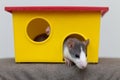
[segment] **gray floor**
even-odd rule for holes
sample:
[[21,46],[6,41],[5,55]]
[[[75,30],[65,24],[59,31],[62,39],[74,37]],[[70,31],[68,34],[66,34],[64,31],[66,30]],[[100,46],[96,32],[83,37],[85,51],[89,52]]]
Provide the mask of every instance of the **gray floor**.
[[11,58],[12,59],[0,59],[0,80],[120,80],[120,59],[116,59],[104,58],[100,59],[98,64],[88,64],[88,65],[87,69],[83,70],[79,70],[79,69],[75,67],[77,66],[68,67],[67,65],[63,64],[51,64],[35,63],[21,63],[17,64],[13,61],[15,60]]

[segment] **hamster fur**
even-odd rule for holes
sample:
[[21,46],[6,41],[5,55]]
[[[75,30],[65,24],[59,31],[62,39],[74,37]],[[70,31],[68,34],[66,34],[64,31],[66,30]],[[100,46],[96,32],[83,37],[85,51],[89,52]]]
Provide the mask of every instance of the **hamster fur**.
[[67,38],[67,40],[65,40],[64,45],[64,50],[63,50],[65,62],[67,64],[70,66],[72,63],[73,62],[78,68],[83,69],[87,67],[87,55],[86,50],[87,52],[87,46],[89,43],[89,39],[85,41],[81,41],[76,38]]

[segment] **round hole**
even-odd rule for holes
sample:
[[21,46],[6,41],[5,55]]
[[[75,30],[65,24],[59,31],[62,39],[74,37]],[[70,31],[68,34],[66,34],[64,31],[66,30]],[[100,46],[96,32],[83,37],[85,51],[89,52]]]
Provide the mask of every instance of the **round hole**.
[[37,18],[32,20],[31,20],[28,25],[27,28],[27,33],[30,39],[36,42],[41,42],[45,40],[49,37],[50,33],[50,27],[49,23],[45,20],[41,18]]

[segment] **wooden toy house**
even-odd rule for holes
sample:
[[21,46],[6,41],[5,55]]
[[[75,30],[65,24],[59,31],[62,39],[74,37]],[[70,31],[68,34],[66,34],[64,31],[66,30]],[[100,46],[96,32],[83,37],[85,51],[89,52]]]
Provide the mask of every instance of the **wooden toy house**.
[[[87,52],[87,58],[88,62],[93,63],[97,63],[98,61],[99,44],[100,36],[100,22],[101,16],[102,16],[108,11],[108,7],[86,7],[76,6],[72,7],[68,6],[27,6],[25,7],[5,7],[5,10],[11,13],[12,13],[13,18],[14,34],[15,55],[15,61],[18,62],[64,62],[63,59],[63,45],[64,41],[68,36],[71,37],[75,37],[81,40],[91,39],[90,40],[90,44],[88,45]],[[50,26],[50,34],[48,38],[43,41],[37,42],[33,40],[36,36],[45,32],[46,27]]]

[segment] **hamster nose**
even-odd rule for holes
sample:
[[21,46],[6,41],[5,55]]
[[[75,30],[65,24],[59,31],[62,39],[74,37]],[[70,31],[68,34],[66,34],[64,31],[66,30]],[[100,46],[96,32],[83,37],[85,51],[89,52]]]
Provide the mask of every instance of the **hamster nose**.
[[87,63],[85,63],[81,65],[81,69],[85,69],[87,67]]
[[87,67],[85,66],[81,66],[81,69],[85,69]]

